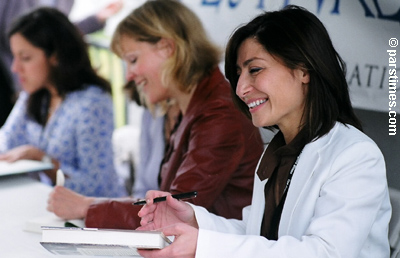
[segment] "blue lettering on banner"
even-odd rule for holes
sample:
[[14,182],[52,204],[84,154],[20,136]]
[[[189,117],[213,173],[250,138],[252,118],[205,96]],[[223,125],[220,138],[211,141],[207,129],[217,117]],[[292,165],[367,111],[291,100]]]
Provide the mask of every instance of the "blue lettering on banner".
[[203,7],[204,6],[216,6],[220,7],[219,6],[221,2],[221,0],[212,1],[204,0],[202,2]]
[[[373,4],[375,7],[377,14],[377,18],[380,19],[386,20],[395,21],[400,23],[400,7],[399,9],[397,12],[397,13],[391,15],[387,14],[383,14],[380,6],[381,6],[379,2],[383,2],[384,1],[372,0]],[[375,18],[375,16],[369,7],[366,3],[365,0],[359,0],[363,8],[364,8],[365,14],[366,17],[370,17]]]
[[[205,6],[215,6],[219,7],[222,1],[223,0],[202,0],[202,5]],[[228,5],[230,9],[236,8],[239,4],[241,0],[233,1],[235,0],[228,0]]]
[[[381,6],[384,0],[378,1],[380,0],[372,0],[372,4],[371,4],[367,4],[365,0],[359,0],[362,7],[364,9],[365,17],[382,19],[383,20],[387,20],[396,22],[400,22],[400,7],[395,14],[386,14],[382,12]],[[201,5],[206,6],[211,6],[220,7],[224,0],[205,0],[201,0]],[[332,14],[336,14],[336,15],[340,14],[340,0],[335,0],[332,8],[330,12]],[[231,9],[237,8],[242,2],[242,0],[227,0],[227,6]],[[317,4],[317,13],[319,13],[324,5],[325,0],[316,0]],[[265,0],[259,0],[255,8],[263,10],[265,9]],[[289,0],[283,0],[283,6],[289,5],[291,1]],[[376,11],[377,15],[374,15],[370,5]]]

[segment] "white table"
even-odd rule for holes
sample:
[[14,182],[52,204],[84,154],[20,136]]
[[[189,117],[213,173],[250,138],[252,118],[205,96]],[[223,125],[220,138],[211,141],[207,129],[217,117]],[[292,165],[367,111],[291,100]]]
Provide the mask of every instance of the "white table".
[[1,223],[0,230],[0,257],[11,258],[21,258],[30,257],[39,258],[53,257],[67,258],[77,257],[82,258],[86,256],[57,256],[52,254],[40,245],[41,238],[41,234],[23,231],[25,222],[33,218],[48,215],[49,213],[46,209],[48,195],[51,191],[51,187],[34,180],[26,175],[15,175],[17,176],[0,177],[0,219]]
[[53,188],[33,179],[26,174],[7,176],[0,176],[0,258],[45,258],[49,257],[56,258],[99,258],[97,256],[54,255],[40,245],[41,238],[41,234],[24,231],[25,223],[29,220],[40,217],[50,216],[52,214],[46,210],[48,196]]

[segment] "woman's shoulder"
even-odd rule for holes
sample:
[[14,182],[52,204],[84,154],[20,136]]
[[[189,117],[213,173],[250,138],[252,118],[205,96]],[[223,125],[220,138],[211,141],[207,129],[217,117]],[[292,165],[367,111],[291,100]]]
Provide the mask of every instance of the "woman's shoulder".
[[229,113],[228,111],[235,107],[233,101],[229,84],[224,78],[218,78],[218,80],[211,80],[207,85],[200,85],[204,87],[200,89],[196,92],[200,94],[198,94],[193,96],[193,101],[196,104],[194,105],[198,112],[203,112],[209,110],[224,110]]
[[64,111],[72,114],[76,113],[81,114],[88,114],[99,111],[108,113],[112,112],[113,108],[113,104],[112,99],[110,94],[95,86],[88,86],[83,89],[72,92],[66,95],[64,102]]
[[107,99],[111,100],[111,95],[107,92],[100,88],[95,85],[87,85],[82,89],[69,93],[67,97],[68,98],[72,100],[78,101],[85,100],[85,103],[87,103],[99,101],[103,101]]
[[375,142],[363,132],[351,125],[337,122],[330,132],[322,137],[314,141],[309,144],[312,149],[317,149],[320,153],[324,152],[335,153],[339,154],[346,149],[351,148],[359,149],[359,151],[363,151],[363,150],[372,152],[373,149],[380,152],[379,148]]
[[375,144],[373,140],[363,132],[351,125],[338,122],[337,122],[329,134],[332,134],[332,139],[336,142],[351,144],[358,142],[370,142]]

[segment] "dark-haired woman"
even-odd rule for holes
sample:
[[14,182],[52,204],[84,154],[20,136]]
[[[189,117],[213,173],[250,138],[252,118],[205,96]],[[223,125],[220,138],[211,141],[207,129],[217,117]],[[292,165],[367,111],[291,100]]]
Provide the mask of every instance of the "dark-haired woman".
[[9,31],[10,46],[14,57],[11,69],[17,74],[23,89],[13,110],[0,132],[0,159],[13,162],[20,159],[47,160],[53,163],[54,169],[40,174],[41,180],[54,185],[57,169],[62,169],[67,177],[65,186],[77,192],[91,196],[117,197],[126,194],[114,170],[111,140],[113,131],[113,109],[109,83],[97,75],[90,63],[86,45],[77,29],[64,14],[54,9],[48,8],[39,8],[21,17],[14,22]]
[[202,208],[168,197],[166,202],[154,204],[152,199],[169,193],[153,191],[146,195],[148,202],[140,212],[142,229],[161,229],[167,235],[175,235],[175,242],[168,247],[155,251],[139,251],[145,257],[223,257],[324,258],[343,257],[350,258],[389,257],[388,228],[391,211],[388,193],[384,159],[379,149],[373,141],[361,132],[361,127],[353,112],[346,83],[343,62],[333,47],[328,33],[316,16],[301,8],[294,6],[289,6],[280,11],[264,13],[234,32],[227,46],[225,63],[226,75],[236,96],[235,100],[258,127],[274,127],[279,129],[261,158],[255,176],[252,204],[244,209],[244,220],[229,220],[213,215]]

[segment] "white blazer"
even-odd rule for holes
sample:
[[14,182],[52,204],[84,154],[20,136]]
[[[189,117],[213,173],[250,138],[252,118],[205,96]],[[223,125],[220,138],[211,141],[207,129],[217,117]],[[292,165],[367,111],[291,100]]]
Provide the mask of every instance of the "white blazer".
[[388,225],[391,214],[384,159],[379,149],[373,141],[354,127],[337,123],[328,134],[306,145],[301,155],[288,191],[279,226],[279,240],[273,241],[260,236],[260,229],[265,206],[264,187],[267,180],[262,181],[255,175],[252,204],[243,210],[243,220],[228,220],[209,213],[203,208],[194,206],[197,221],[200,227],[196,253],[196,258],[227,257],[254,258],[258,257],[275,258],[367,258],[388,258],[390,251],[388,239]]

